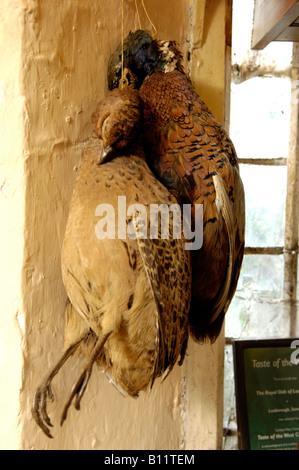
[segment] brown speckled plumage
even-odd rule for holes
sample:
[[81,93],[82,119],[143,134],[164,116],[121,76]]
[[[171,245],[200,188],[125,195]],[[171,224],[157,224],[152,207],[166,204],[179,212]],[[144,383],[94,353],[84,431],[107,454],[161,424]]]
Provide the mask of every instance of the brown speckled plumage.
[[233,145],[226,132],[197,94],[187,77],[178,71],[167,73],[157,72],[146,79],[140,89],[140,94],[144,101],[145,138],[147,143],[147,157],[157,177],[168,187],[177,191],[182,202],[196,204],[203,204],[203,221],[204,225],[203,246],[199,251],[192,252],[193,262],[193,281],[191,310],[189,317],[191,334],[199,341],[209,337],[213,342],[219,334],[225,314],[235,291],[243,256],[244,240],[244,195],[242,182],[239,175],[237,158]]
[[[118,238],[118,217],[125,217],[126,223],[134,226],[135,234],[139,233],[141,227],[136,219],[118,211],[118,196],[126,196],[126,208],[135,203],[143,204],[149,213],[149,204],[175,204],[176,200],[161,183],[157,181],[148,167],[141,147],[130,141],[139,125],[141,103],[136,90],[112,91],[99,106],[93,116],[95,131],[87,145],[74,190],[62,251],[62,275],[69,301],[66,312],[65,355],[44,384],[37,390],[33,405],[33,416],[45,433],[51,438],[49,427],[51,423],[47,415],[46,406],[47,399],[51,394],[50,382],[68,356],[75,352],[83,352],[88,358],[87,364],[72,392],[62,417],[63,422],[73,398],[78,409],[95,360],[109,374],[120,389],[131,396],[137,396],[140,391],[149,388],[156,378],[171,370],[175,363],[183,360],[188,337],[188,320],[187,315],[190,303],[191,269],[189,252],[184,250],[184,239],[173,239],[170,225],[170,239],[162,239],[159,231],[159,239]],[[110,204],[115,210],[116,239],[98,239],[95,234],[96,225],[100,218],[94,215],[98,204]],[[115,138],[118,127],[122,139]],[[110,149],[108,153],[103,152],[103,147]]]
[[[179,196],[181,203],[203,204],[203,218],[204,228],[202,249],[192,252],[192,296],[189,322],[191,335],[198,341],[209,339],[213,341],[218,337],[224,317],[235,291],[243,258],[245,214],[244,191],[239,171],[235,149],[225,130],[215,118],[196,92],[191,82],[184,72],[181,63],[181,56],[174,42],[153,40],[147,31],[138,31],[129,35],[124,42],[124,65],[128,77],[134,77],[131,87],[139,84],[140,95],[144,102],[145,149],[148,163],[158,179]],[[118,66],[119,62],[119,48],[111,56],[108,72],[108,86],[116,86],[120,83]]]

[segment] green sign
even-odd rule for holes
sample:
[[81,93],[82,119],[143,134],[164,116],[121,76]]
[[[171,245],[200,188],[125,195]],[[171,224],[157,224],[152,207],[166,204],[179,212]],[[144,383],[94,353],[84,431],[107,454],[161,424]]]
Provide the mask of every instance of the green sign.
[[296,356],[299,350],[294,350],[294,339],[270,341],[263,340],[235,342],[243,344],[235,345],[234,353],[240,357],[235,357],[236,373],[236,387],[237,397],[238,425],[240,433],[244,433],[241,437],[242,448],[253,450],[295,450],[299,441],[299,366]]

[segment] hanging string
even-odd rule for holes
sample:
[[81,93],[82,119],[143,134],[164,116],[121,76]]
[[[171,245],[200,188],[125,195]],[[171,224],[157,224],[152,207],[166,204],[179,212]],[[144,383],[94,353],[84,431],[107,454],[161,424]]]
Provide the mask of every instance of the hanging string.
[[122,83],[123,85],[124,67],[124,0],[122,0],[122,46],[121,61],[122,59],[121,66],[121,76],[120,87],[123,88]]
[[[157,35],[157,29],[151,19],[149,15],[146,7],[144,3],[144,0],[140,0],[142,5],[143,9],[148,21],[152,27],[154,31],[153,37],[154,39]],[[140,17],[138,7],[138,0],[134,0],[135,6],[136,11],[138,20],[139,28],[140,29],[142,29]],[[133,0],[129,0],[131,1]]]
[[135,1],[135,7],[137,14],[137,15],[139,26],[140,31],[142,29],[141,24],[139,13],[137,4],[137,0],[133,0]]
[[150,18],[144,3],[144,0],[141,0],[144,11],[149,22],[154,30],[153,38],[155,38],[157,35],[157,29]]
[[[122,17],[121,24],[122,22],[121,29],[121,42],[122,46],[121,55],[121,73],[120,88],[123,88],[125,83],[124,74],[124,0],[122,0]],[[144,0],[141,0],[142,6],[146,16],[154,31],[153,38],[155,38],[157,34],[157,29],[153,23],[149,15],[144,3]],[[141,24],[138,8],[137,4],[137,0],[135,0],[135,6],[137,14],[139,24],[139,28],[142,29]]]

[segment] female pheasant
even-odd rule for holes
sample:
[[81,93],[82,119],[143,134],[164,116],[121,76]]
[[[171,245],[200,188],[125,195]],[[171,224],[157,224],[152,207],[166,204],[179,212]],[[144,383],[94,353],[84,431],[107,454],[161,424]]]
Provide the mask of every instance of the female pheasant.
[[[182,363],[188,340],[188,315],[191,290],[191,268],[189,252],[184,250],[184,237],[173,238],[173,224],[169,225],[169,238],[163,240],[160,229],[156,238],[142,236],[142,221],[148,233],[150,218],[141,219],[136,216],[142,204],[149,216],[150,204],[177,204],[176,200],[163,185],[158,182],[147,165],[142,148],[138,141],[141,131],[142,102],[136,90],[128,89],[111,91],[97,109],[93,116],[95,131],[88,142],[75,186],[62,251],[62,275],[69,302],[66,312],[65,352],[61,359],[45,381],[37,390],[34,397],[32,410],[34,419],[48,437],[52,437],[49,428],[52,424],[47,412],[47,399],[52,398],[51,381],[64,363],[75,351],[85,354],[88,359],[64,409],[61,422],[65,420],[69,406],[75,398],[75,407],[79,409],[81,400],[89,380],[94,362],[98,363],[112,378],[118,387],[127,394],[134,396],[151,386],[156,378],[168,374],[177,362]],[[106,230],[99,230],[100,212],[98,206],[113,217],[105,219]],[[133,207],[131,214],[119,208],[119,197],[126,198],[126,207]],[[109,232],[112,226],[114,234]]]
[[198,95],[185,73],[181,62],[182,57],[175,42],[154,40],[147,31],[139,30],[130,34],[111,56],[108,68],[108,84],[110,89],[122,85],[138,88],[144,103],[145,150],[148,163],[156,176],[167,188],[177,193],[182,204],[191,203],[194,211],[197,204],[203,204],[203,245],[201,249],[192,252],[192,295],[189,319],[189,326],[191,334],[196,341],[203,341],[209,338],[212,342],[218,337],[223,323],[224,316],[235,292],[243,257],[244,245],[245,210],[243,185],[240,177],[236,153],[229,136]]

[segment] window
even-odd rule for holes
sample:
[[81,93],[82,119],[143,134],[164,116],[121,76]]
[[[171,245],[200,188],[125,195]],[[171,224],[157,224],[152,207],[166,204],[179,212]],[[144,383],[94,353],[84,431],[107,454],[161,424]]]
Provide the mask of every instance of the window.
[[290,122],[293,98],[290,75],[293,47],[293,43],[271,43],[262,51],[250,51],[250,46],[254,1],[233,0],[233,41],[232,45],[233,77],[231,88],[230,134],[236,148],[240,162],[240,170],[245,189],[246,205],[246,246],[244,260],[236,293],[226,317],[225,385],[224,406],[224,449],[237,449],[235,405],[234,400],[234,378],[231,338],[270,338],[287,337],[298,334],[298,288],[296,301],[292,300],[287,288],[289,280],[296,279],[298,248],[289,250],[290,239],[297,232],[294,224],[298,224],[287,207],[291,198],[296,192],[288,179],[297,162],[289,156]]

